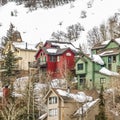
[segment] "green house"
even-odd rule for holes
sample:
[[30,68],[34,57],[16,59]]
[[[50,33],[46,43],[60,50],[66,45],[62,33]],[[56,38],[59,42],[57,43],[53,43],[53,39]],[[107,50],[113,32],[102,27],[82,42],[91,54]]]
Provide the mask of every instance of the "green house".
[[102,83],[104,86],[104,88],[109,88],[111,85],[111,80],[116,79],[118,79],[120,71],[120,39],[116,39],[114,40],[108,40],[94,46],[91,51],[91,55],[87,55],[83,53],[81,53],[79,57],[77,57],[75,68],[76,73],[78,82],[78,88],[81,89],[90,89],[95,88],[99,89]]

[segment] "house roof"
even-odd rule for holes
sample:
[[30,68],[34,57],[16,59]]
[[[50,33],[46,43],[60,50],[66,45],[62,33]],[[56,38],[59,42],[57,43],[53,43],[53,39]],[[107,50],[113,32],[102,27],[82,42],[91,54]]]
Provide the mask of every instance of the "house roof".
[[116,76],[120,75],[119,73],[111,71],[104,67],[100,69],[99,72],[105,75],[112,76]]
[[65,48],[69,46],[73,47],[75,50],[75,46],[70,42],[63,41],[65,42],[61,41],[51,40],[47,40],[45,44],[43,45],[46,45],[48,43],[53,46],[60,47],[61,48]]
[[[46,41],[46,42],[42,48],[38,50],[38,51],[35,56],[37,56],[40,52],[42,49],[46,54],[53,55],[59,55],[64,53],[65,51],[70,50],[75,54],[78,52],[78,49],[73,46],[71,42],[66,42],[52,41]],[[51,47],[46,47],[46,44],[49,44],[50,46]]]
[[120,38],[116,38],[116,39],[107,40],[102,42],[103,43],[99,43],[95,45],[94,46],[92,49],[93,50],[97,49],[104,48],[109,44],[111,43],[109,42],[114,42],[119,45],[120,45]]
[[84,57],[84,56],[90,60],[91,61],[101,65],[104,65],[104,62],[100,56],[101,55],[97,55],[93,54],[94,55],[90,54],[92,55],[89,54],[89,55],[82,53],[82,54],[78,59],[76,62],[80,59],[79,58],[85,62],[87,62],[85,58]]
[[71,116],[75,117],[80,116],[84,114],[89,110],[96,104],[99,102],[99,99],[95,99],[95,100],[88,102],[87,102],[80,107],[80,108],[76,110],[74,114]]
[[110,50],[105,50],[98,53],[100,56],[107,56],[112,55],[116,55],[120,53],[120,50],[118,49],[108,49]]
[[49,97],[50,93],[53,92],[60,98],[63,100],[72,100],[77,102],[81,102],[90,101],[94,98],[90,96],[87,96],[84,92],[76,90],[70,90],[70,92],[68,92],[68,89],[53,88],[47,93],[47,94],[45,97],[45,99]]
[[24,49],[31,50],[38,50],[36,49],[34,44],[32,44],[25,42],[13,42],[13,44],[15,47],[16,48],[26,50]]

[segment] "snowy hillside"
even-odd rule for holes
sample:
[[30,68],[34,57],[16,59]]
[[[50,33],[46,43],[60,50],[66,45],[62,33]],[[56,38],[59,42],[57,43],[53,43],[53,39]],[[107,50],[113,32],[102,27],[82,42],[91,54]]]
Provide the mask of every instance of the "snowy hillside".
[[[10,2],[7,4],[1,7],[0,8],[0,39],[4,36],[6,36],[6,33],[9,28],[10,23],[12,23],[15,27],[15,29],[21,32],[21,34],[23,41],[26,41],[32,43],[37,43],[40,41],[46,42],[45,41],[50,39],[52,33],[58,31],[56,30],[66,31],[66,27],[70,25],[75,24],[79,22],[82,26],[84,26],[85,31],[82,31],[81,37],[79,39],[79,43],[86,42],[86,35],[87,31],[91,29],[91,28],[100,24],[104,22],[111,16],[116,12],[119,12],[119,8],[120,8],[119,4],[119,0],[76,0],[76,1],[66,5],[50,9],[45,9],[39,8],[36,10],[31,12],[26,8],[22,5],[17,6],[14,2]],[[81,18],[81,11],[86,11],[86,16],[85,18]],[[91,8],[89,8],[87,3],[90,1],[93,2]],[[16,16],[11,16],[11,12],[13,12],[13,14],[16,10],[17,12]],[[60,21],[63,24],[59,25]]]

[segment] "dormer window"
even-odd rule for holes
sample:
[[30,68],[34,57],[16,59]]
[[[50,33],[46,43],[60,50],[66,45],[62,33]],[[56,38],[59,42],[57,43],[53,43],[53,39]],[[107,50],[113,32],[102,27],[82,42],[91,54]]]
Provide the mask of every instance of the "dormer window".
[[53,97],[49,97],[49,104],[56,104],[57,102],[57,97],[55,96]]

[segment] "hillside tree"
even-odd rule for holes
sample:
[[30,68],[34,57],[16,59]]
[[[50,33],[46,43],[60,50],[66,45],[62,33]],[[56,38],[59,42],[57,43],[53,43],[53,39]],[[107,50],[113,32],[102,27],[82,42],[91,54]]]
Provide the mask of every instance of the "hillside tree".
[[84,31],[84,27],[79,23],[73,25],[71,25],[66,28],[67,32],[60,31],[54,32],[53,32],[51,36],[52,36],[52,39],[59,41],[71,41],[69,42],[74,41],[75,41],[79,38],[82,31]]
[[101,89],[99,95],[99,100],[100,98],[99,105],[99,112],[97,116],[97,119],[95,120],[107,120],[107,118],[105,112],[105,101],[103,92],[104,90],[103,85],[102,83]]

